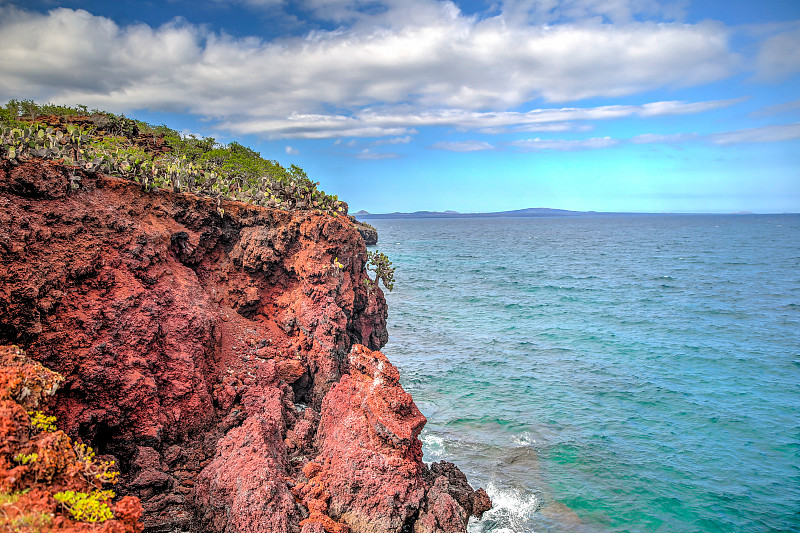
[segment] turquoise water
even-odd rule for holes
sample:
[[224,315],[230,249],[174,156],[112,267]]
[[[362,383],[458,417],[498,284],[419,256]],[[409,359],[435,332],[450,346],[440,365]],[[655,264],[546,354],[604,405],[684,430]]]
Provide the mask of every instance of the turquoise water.
[[697,216],[605,216],[584,218],[375,220],[380,236],[378,249],[388,254],[397,268],[395,290],[388,294],[390,342],[383,350],[400,369],[403,383],[429,420],[422,437],[426,462],[444,459],[457,463],[475,485],[487,487],[496,508],[470,526],[470,532],[650,531],[747,532],[800,530],[800,215]]

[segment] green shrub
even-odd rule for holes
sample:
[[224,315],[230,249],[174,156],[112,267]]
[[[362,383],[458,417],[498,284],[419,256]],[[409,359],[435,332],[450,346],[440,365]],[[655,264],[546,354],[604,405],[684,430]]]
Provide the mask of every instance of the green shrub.
[[18,454],[13,457],[14,461],[22,465],[26,465],[30,463],[35,463],[39,458],[38,454],[34,452],[29,454],[21,454],[23,453]]
[[28,413],[30,418],[31,426],[40,432],[53,432],[57,429],[55,425],[57,418],[54,416],[48,416],[39,411],[33,411]]
[[110,490],[101,491],[96,490],[89,494],[81,492],[76,492],[70,490],[54,494],[53,497],[69,511],[74,520],[83,522],[94,523],[103,522],[113,518],[113,514],[110,508],[106,502],[115,497],[115,493]]
[[[93,123],[93,128],[82,130],[73,125],[66,125],[66,132],[34,122],[37,116],[45,114],[72,116],[86,113],[85,105],[74,108],[50,104],[38,105],[29,100],[22,101],[12,100],[0,113],[0,157],[17,164],[32,157],[60,160],[66,164],[80,166],[86,170],[106,173],[140,183],[144,189],[167,188],[218,198],[227,198],[265,207],[284,209],[321,210],[336,216],[347,214],[347,205],[336,196],[326,194],[297,166],[283,167],[277,161],[264,159],[256,152],[236,142],[221,146],[212,138],[199,138],[193,135],[184,136],[164,125],[155,126],[112,114],[93,110],[88,118]],[[151,154],[136,144],[137,135],[142,132],[159,136],[172,150],[168,153]],[[78,188],[77,175],[73,187]],[[105,132],[104,138],[96,132]]]
[[395,269],[392,265],[392,263],[384,253],[377,251],[367,251],[367,270],[375,273],[375,278],[373,282],[377,287],[379,279],[383,284],[391,293],[394,285],[394,273]]

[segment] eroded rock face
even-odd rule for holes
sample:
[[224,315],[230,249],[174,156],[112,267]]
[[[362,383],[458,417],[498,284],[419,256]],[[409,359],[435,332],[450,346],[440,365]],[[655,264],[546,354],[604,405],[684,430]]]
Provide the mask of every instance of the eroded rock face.
[[326,396],[322,406],[321,419],[316,437],[319,454],[303,471],[308,481],[295,487],[295,494],[304,501],[308,509],[324,509],[326,513],[312,513],[306,524],[331,517],[350,528],[354,533],[415,531],[422,533],[465,531],[469,515],[481,516],[491,505],[484,490],[476,492],[467,484],[465,476],[450,463],[438,463],[429,470],[422,461],[421,443],[418,437],[426,421],[409,395],[400,387],[398,371],[382,353],[373,351],[356,344],[349,355],[350,371]]
[[[366,278],[364,242],[347,217],[273,210],[167,192],[143,192],[138,185],[123,180],[71,170],[53,163],[33,160],[18,166],[0,163],[0,343],[20,343],[32,357],[65,378],[54,400],[60,428],[116,458],[124,476],[118,492],[141,497],[146,531],[299,531],[302,520],[315,515],[327,517],[328,528],[344,526],[342,519],[352,503],[352,527],[377,512],[357,503],[368,496],[365,486],[349,485],[355,499],[331,492],[330,507],[309,507],[295,500],[290,489],[307,480],[302,470],[309,464],[322,464],[331,444],[329,432],[338,432],[387,461],[400,461],[396,488],[389,477],[370,487],[377,491],[391,490],[403,502],[394,506],[386,528],[412,524],[430,508],[425,497],[435,484],[422,461],[418,434],[425,420],[397,383],[397,371],[376,351],[387,341],[384,294]],[[348,396],[364,400],[360,414],[341,411],[367,425],[349,433],[335,428],[335,411],[346,406]],[[328,485],[339,491],[341,474],[333,471]],[[375,472],[395,472],[382,463],[374,463]],[[369,395],[362,389],[380,383]],[[313,530],[322,522],[301,526]]]

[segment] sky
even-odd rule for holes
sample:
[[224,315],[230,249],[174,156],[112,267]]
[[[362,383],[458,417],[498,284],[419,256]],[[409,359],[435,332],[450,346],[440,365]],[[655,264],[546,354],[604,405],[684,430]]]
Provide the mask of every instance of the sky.
[[0,0],[0,103],[15,98],[102,109],[227,143],[236,140],[285,165],[298,164],[326,191],[348,201],[351,213],[363,209],[373,213],[426,210],[480,212],[542,207],[578,210],[642,212],[800,212],[800,0],[691,0],[663,2],[658,0],[219,0],[96,1]]

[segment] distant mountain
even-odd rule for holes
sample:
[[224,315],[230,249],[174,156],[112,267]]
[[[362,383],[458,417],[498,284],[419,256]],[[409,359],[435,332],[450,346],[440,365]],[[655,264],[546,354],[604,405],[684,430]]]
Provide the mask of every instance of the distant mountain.
[[588,216],[602,214],[597,212],[586,212],[547,208],[528,208],[516,210],[482,213],[462,213],[454,211],[419,211],[408,213],[402,212],[398,212],[379,214],[375,214],[362,210],[353,215],[360,219],[384,219],[407,218],[474,218],[478,217],[482,218],[501,217],[541,217],[564,216]]
[[[577,211],[549,208],[528,208],[522,209],[496,212],[474,213],[462,213],[455,211],[432,211],[396,212],[379,214],[371,213],[364,210],[352,214],[360,220],[375,219],[405,219],[428,218],[503,218],[548,217],[579,217],[613,215],[618,216],[640,216],[645,215],[649,216],[662,215],[712,215],[721,213],[659,213],[637,212],[612,212],[590,211]],[[744,215],[751,215],[750,210],[727,214]]]

